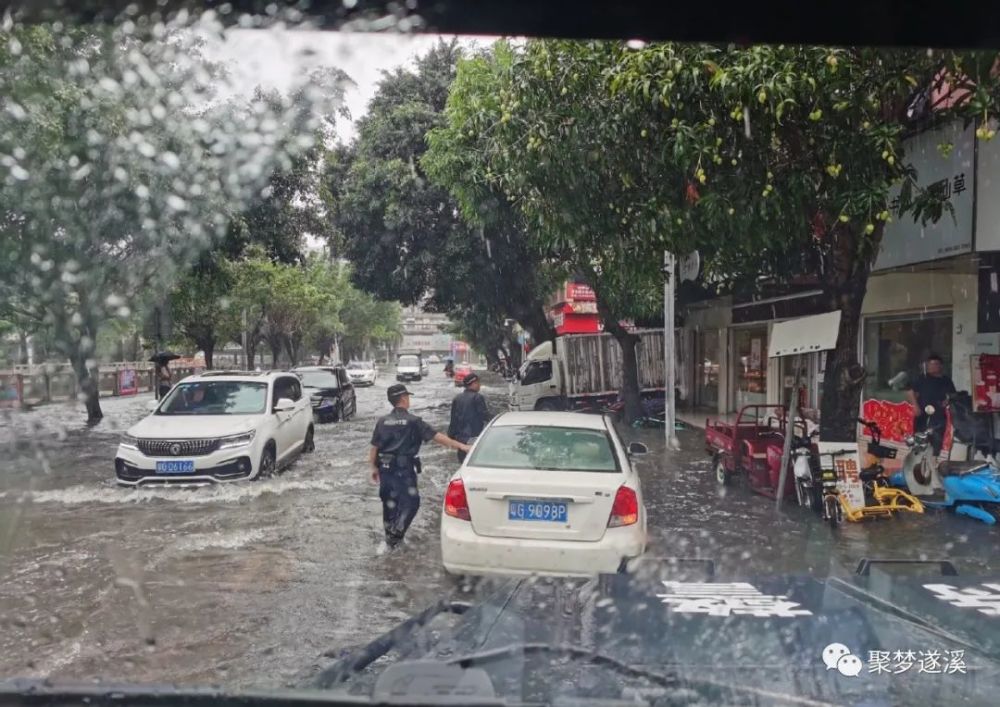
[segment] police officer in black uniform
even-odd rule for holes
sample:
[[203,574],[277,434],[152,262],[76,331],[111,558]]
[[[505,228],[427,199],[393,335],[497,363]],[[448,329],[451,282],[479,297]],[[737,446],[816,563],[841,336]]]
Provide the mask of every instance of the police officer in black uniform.
[[390,549],[401,542],[420,505],[416,475],[422,470],[418,453],[423,442],[432,441],[457,450],[468,451],[470,447],[436,431],[421,418],[409,413],[410,393],[403,384],[394,384],[387,389],[388,399],[393,406],[393,412],[378,419],[371,441],[369,460],[372,470],[372,479],[379,484],[383,510],[383,519],[387,544]]
[[[474,373],[469,373],[463,381],[465,390],[453,399],[451,410],[451,417],[448,432],[449,436],[464,443],[478,436],[483,430],[490,418],[485,399],[479,392],[481,386],[479,377]],[[467,452],[458,451],[458,461],[463,462]]]

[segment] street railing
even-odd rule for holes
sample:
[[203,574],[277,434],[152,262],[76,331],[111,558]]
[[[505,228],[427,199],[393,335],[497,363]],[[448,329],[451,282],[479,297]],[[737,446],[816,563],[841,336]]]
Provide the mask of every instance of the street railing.
[[[44,364],[33,366],[17,366],[7,369],[0,369],[0,407],[16,408],[31,407],[47,403],[72,400],[79,391],[75,373],[69,364]],[[98,386],[101,397],[113,397],[134,395],[155,390],[155,365],[149,362],[121,362],[98,366]],[[176,381],[203,369],[193,366],[171,366],[172,379]]]

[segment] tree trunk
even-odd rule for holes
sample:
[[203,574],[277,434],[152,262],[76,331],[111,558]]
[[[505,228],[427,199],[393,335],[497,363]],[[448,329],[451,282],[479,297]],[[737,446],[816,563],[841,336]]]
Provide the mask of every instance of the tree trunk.
[[[641,404],[636,347],[640,339],[637,335],[629,332],[619,324],[619,319],[602,302],[601,294],[597,293],[598,307],[606,331],[612,335],[618,343],[622,351],[622,386],[621,393],[625,406],[624,412],[625,422],[629,424],[641,418],[643,413]],[[668,383],[668,394],[670,392]]]
[[83,396],[87,414],[87,424],[93,424],[99,422],[103,417],[100,403],[98,369],[95,363],[91,368],[87,366],[88,354],[78,353],[71,358],[72,367],[75,373],[80,391]]
[[864,382],[864,371],[857,358],[862,303],[865,295],[865,287],[863,282],[860,288],[842,292],[834,299],[842,314],[839,329],[836,349],[827,352],[820,415],[820,437],[822,441],[851,443],[856,441],[857,426],[856,421],[860,413],[860,398]]
[[215,343],[214,339],[205,341],[199,346],[202,348],[204,355],[206,367],[209,371],[213,369],[213,362]]
[[268,337],[267,342],[272,354],[272,368],[277,369],[279,363],[283,340],[272,337]]
[[[625,405],[625,421],[629,424],[642,417],[642,411],[636,350],[640,338],[636,335],[628,332],[619,326],[616,326],[612,334],[621,347],[623,356],[623,379],[622,394]],[[672,392],[668,388],[668,395]]]
[[28,334],[23,330],[19,329],[18,332],[19,345],[18,350],[18,362],[22,365],[26,365],[29,363],[28,348]]
[[257,342],[254,340],[248,337],[246,351],[245,350],[246,357],[245,361],[247,366],[250,370],[254,369],[257,351]]
[[[820,417],[820,441],[856,443],[857,421],[860,411],[860,399],[866,373],[857,358],[862,305],[865,297],[873,258],[866,259],[857,255],[862,236],[845,226],[835,228],[832,239],[832,247],[824,262],[824,269],[827,274],[826,290],[829,296],[831,310],[841,310],[841,316],[836,347],[826,355]],[[871,240],[876,253],[884,226],[879,222]]]

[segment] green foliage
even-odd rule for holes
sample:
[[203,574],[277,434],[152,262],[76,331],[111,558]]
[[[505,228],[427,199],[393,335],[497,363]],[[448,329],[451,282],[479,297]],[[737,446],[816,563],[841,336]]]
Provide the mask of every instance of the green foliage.
[[18,300],[26,315],[49,328],[63,354],[71,359],[86,395],[91,419],[100,417],[93,363],[97,333],[110,317],[128,317],[148,300],[168,291],[198,256],[221,238],[232,214],[238,214],[265,185],[273,170],[291,170],[291,158],[313,145],[319,125],[312,97],[268,102],[260,100],[238,110],[217,100],[225,85],[221,71],[201,55],[193,16],[182,14],[174,21],[153,27],[145,20],[80,29],[58,24],[10,27],[0,31],[0,201],[0,301]]
[[381,298],[427,306],[437,311],[454,312],[457,308],[474,306],[495,323],[506,317],[517,318],[543,336],[546,330],[541,302],[548,286],[535,264],[539,256],[529,248],[520,224],[505,203],[492,219],[464,218],[443,179],[437,179],[435,165],[426,161],[428,134],[446,126],[443,113],[460,51],[455,43],[442,43],[418,60],[415,70],[400,69],[385,76],[367,114],[359,123],[359,137],[353,146],[334,155],[327,170],[338,181],[328,187],[337,232],[345,239],[345,253],[354,265],[354,280],[361,288]]

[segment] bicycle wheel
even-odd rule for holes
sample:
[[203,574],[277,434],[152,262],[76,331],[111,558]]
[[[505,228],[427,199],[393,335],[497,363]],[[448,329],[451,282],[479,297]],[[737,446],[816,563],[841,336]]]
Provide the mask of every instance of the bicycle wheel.
[[836,528],[840,521],[841,510],[839,501],[836,496],[830,495],[826,495],[823,500],[824,516],[832,528]]

